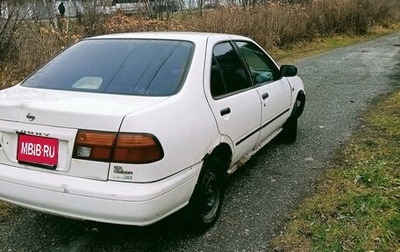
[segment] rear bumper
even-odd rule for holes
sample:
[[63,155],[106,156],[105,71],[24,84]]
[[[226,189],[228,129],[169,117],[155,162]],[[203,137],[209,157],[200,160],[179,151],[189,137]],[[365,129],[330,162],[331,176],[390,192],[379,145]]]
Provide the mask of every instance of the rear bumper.
[[202,164],[195,165],[172,176],[156,182],[148,183],[132,183],[109,181],[100,181],[60,175],[23,169],[0,164],[0,199],[28,208],[43,212],[74,218],[119,224],[143,226],[156,222],[178,210],[187,204],[194,189]]

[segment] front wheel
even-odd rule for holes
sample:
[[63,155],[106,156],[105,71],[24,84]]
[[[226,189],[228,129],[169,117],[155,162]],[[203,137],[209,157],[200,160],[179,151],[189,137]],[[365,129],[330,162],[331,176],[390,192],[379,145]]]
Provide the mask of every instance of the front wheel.
[[212,227],[220,215],[224,194],[224,178],[220,163],[216,158],[206,158],[204,162],[203,167],[193,194],[188,206],[188,215],[189,221],[193,223],[195,230],[204,231]]
[[292,117],[288,119],[288,121],[283,125],[282,136],[284,142],[289,143],[295,143],[295,142],[297,138],[298,118],[296,117]]

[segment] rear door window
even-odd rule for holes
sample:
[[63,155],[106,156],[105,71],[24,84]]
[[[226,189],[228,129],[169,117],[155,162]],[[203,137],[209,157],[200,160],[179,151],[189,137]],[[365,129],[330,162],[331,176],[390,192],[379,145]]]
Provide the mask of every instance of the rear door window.
[[224,42],[216,45],[213,50],[213,56],[211,70],[211,75],[210,86],[212,95],[214,98],[220,96],[239,92],[248,88],[252,86],[250,79],[246,70],[239,56],[234,48],[230,42]]

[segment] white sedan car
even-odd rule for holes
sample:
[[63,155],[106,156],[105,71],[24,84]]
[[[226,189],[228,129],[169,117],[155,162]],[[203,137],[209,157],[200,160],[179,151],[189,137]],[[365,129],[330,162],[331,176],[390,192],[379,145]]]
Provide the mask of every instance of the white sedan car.
[[305,90],[295,66],[288,65],[278,66],[261,47],[249,38],[235,35],[203,33],[158,32],[107,35],[84,39],[61,53],[16,86],[0,91],[0,199],[38,211],[80,219],[111,223],[143,226],[154,223],[183,208],[186,215],[198,228],[206,229],[212,226],[219,216],[223,200],[225,175],[232,173],[258,150],[279,134],[288,142],[296,141],[298,117],[302,114],[305,102]]

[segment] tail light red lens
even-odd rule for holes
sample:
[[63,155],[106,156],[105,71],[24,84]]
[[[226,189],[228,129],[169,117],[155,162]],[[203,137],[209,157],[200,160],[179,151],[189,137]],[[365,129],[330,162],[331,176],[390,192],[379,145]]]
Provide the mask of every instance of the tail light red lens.
[[134,163],[139,164],[155,162],[162,159],[164,155],[162,148],[157,138],[151,134],[141,133],[115,133],[83,130],[79,130],[76,137],[73,155],[74,158],[90,160],[101,161],[124,163]]
[[159,142],[153,135],[147,134],[134,134],[120,133],[118,136],[114,152],[113,158],[113,162],[130,163],[148,163],[157,161],[163,158],[164,155],[161,146]]

